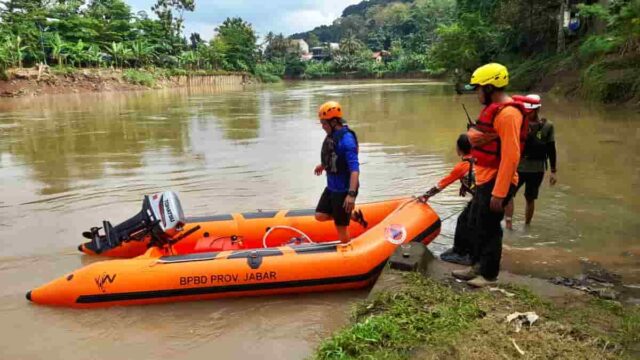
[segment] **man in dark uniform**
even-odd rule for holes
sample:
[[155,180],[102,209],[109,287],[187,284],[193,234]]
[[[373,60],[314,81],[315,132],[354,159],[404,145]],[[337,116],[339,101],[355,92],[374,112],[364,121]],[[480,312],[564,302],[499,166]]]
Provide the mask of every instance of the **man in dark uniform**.
[[[557,183],[556,170],[556,150],[554,134],[554,127],[552,123],[543,118],[541,120],[538,113],[541,106],[541,99],[539,95],[532,94],[526,96],[524,102],[526,107],[532,111],[529,115],[529,131],[524,150],[521,157],[518,168],[519,181],[517,187],[518,191],[524,184],[525,188],[524,196],[526,200],[525,221],[525,225],[530,225],[535,209],[535,201],[538,197],[540,187],[543,181],[545,172],[547,169],[547,159],[549,160],[550,168],[549,182],[552,187]],[[514,204],[512,199],[505,209],[505,225],[507,229],[512,230],[512,218],[514,211]]]

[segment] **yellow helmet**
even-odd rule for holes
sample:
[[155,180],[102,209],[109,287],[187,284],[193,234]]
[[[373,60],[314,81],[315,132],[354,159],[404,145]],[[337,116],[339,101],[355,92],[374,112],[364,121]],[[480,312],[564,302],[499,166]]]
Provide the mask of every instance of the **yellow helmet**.
[[342,107],[338,102],[334,101],[330,101],[321,105],[318,111],[318,115],[320,120],[329,120],[335,118],[343,118]]
[[472,75],[468,87],[473,88],[480,86],[492,85],[497,88],[503,88],[507,86],[509,82],[509,75],[506,67],[497,63],[490,63],[477,68]]

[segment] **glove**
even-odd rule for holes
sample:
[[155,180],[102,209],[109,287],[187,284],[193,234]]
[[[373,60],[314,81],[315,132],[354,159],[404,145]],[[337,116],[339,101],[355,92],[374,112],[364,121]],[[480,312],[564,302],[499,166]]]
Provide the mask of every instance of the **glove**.
[[426,192],[420,198],[419,196],[419,201],[426,203],[430,197],[434,196],[435,195],[441,191],[436,187],[434,186]]
[[426,194],[422,195],[428,198],[429,198],[435,195],[441,191],[436,187],[434,186],[426,192],[424,193]]

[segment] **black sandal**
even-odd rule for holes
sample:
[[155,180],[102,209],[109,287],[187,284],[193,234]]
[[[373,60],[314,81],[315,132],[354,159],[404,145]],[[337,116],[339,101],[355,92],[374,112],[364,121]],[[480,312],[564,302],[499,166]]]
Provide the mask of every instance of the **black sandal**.
[[357,209],[359,210],[354,211],[351,217],[352,219],[353,220],[358,223],[365,228],[369,227],[368,226],[368,222],[364,219],[364,216],[361,209]]

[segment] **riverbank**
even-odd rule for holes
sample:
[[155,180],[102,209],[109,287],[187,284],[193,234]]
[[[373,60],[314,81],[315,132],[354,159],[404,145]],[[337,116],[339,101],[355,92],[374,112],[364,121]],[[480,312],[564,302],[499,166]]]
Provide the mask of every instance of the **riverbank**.
[[582,48],[577,47],[553,56],[539,56],[515,63],[510,65],[512,82],[511,87],[517,89],[556,93],[568,98],[581,99],[608,104],[623,104],[635,107],[640,106],[640,69],[637,65],[640,60],[640,55],[633,53],[623,55],[615,54],[593,58],[584,52]]
[[[271,82],[247,73],[218,71],[197,71],[171,70],[155,68],[142,70],[135,69],[89,68],[61,68],[38,67],[10,69],[5,72],[5,79],[0,80],[0,97],[20,97],[56,94],[121,91],[178,88],[201,86],[242,85],[259,82]],[[634,82],[635,76],[621,77],[615,69],[604,72],[602,76],[586,77],[583,71],[569,68],[564,60],[560,65],[559,58],[527,61],[514,68],[514,81],[512,86],[515,92],[550,92],[572,100],[581,98],[602,103],[624,104],[633,107],[640,107],[640,95],[636,95]],[[365,74],[358,72],[327,73],[308,78],[282,77],[283,81],[338,81],[363,80],[398,80],[405,79],[447,81],[443,74],[436,75],[425,72],[416,71],[404,73]],[[554,76],[541,77],[550,73]]]
[[6,80],[0,80],[0,97],[15,97],[73,93],[104,92],[186,87],[193,86],[218,86],[229,85],[236,86],[254,82],[253,78],[246,73],[193,71],[195,72],[177,71],[171,71],[163,69],[136,70],[130,69],[90,68],[86,69],[38,67],[40,68],[29,68],[11,69],[6,72]]
[[[317,359],[383,358],[402,359],[406,358],[435,359],[447,358],[462,359],[478,358],[489,359],[518,358],[633,358],[640,353],[640,307],[623,306],[618,302],[595,298],[575,290],[551,284],[547,281],[503,272],[498,286],[492,290],[473,290],[447,275],[457,266],[434,260],[430,264],[426,276],[416,273],[402,273],[386,268],[368,298],[353,308],[351,324],[335,333],[320,344],[315,353]],[[530,326],[524,324],[519,332],[513,323],[507,323],[507,317],[516,312],[533,312],[540,317]]]
[[431,73],[423,71],[399,72],[366,73],[355,71],[349,72],[341,72],[321,74],[307,77],[289,77],[285,76],[282,80],[297,81],[306,81],[351,80],[399,80],[408,79],[423,80],[446,81],[450,81],[445,74],[439,74],[435,75]]

